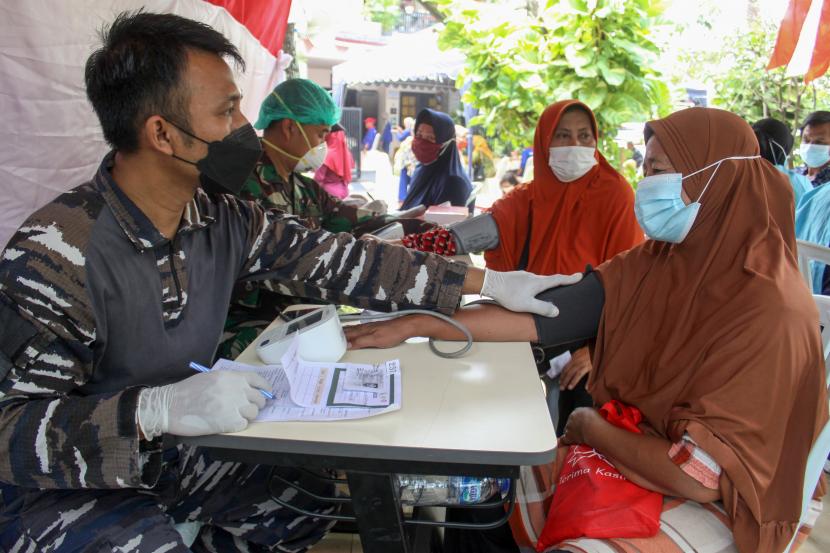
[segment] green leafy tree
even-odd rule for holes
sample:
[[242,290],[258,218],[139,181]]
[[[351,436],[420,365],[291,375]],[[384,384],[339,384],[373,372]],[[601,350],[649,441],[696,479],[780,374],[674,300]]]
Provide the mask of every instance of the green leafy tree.
[[828,79],[824,77],[806,85],[801,77],[787,77],[785,67],[767,71],[766,65],[774,48],[777,32],[776,25],[756,21],[743,33],[736,35],[723,46],[724,70],[717,70],[717,65],[706,65],[715,69],[706,75],[714,84],[715,92],[714,105],[738,114],[751,123],[765,117],[772,117],[787,123],[795,134],[808,112],[830,107],[830,92]]
[[530,144],[539,116],[547,105],[560,99],[577,98],[595,110],[602,136],[602,150],[613,159],[618,149],[612,140],[622,122],[642,120],[667,113],[670,105],[670,93],[651,66],[658,49],[651,40],[650,28],[662,9],[658,2],[647,0],[556,0],[517,3],[512,10],[502,4],[498,8],[500,17],[492,17],[491,6],[482,3],[439,0],[434,3],[445,16],[440,41],[441,48],[455,48],[464,52],[467,58],[466,66],[458,78],[457,87],[467,86],[463,100],[479,109],[479,114],[471,123],[483,126],[488,136],[494,137],[497,146],[508,144],[517,146]]
[[371,21],[381,23],[382,29],[384,33],[391,32],[397,24],[401,15],[401,4],[400,0],[364,0],[364,15],[368,17]]

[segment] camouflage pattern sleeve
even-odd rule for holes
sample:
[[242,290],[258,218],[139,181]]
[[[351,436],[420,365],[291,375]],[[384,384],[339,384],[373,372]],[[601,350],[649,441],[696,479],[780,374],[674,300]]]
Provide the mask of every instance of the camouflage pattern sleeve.
[[323,214],[322,221],[322,228],[330,232],[352,232],[355,226],[371,218],[371,214],[367,213],[359,214],[358,209],[354,206],[345,204],[337,198],[331,195],[315,181],[307,179],[311,181],[307,186],[313,186],[318,200],[320,212]]
[[466,265],[402,247],[367,239],[356,239],[347,233],[333,234],[322,230],[312,231],[292,220],[248,204],[242,211],[250,218],[248,228],[249,253],[239,278],[249,280],[269,279],[274,281],[273,288],[279,293],[340,303],[381,311],[415,308],[435,309],[449,314],[457,308],[467,270]]
[[385,215],[344,203],[339,199],[328,192],[318,183],[314,179],[298,174],[295,178],[299,179],[307,191],[309,198],[313,198],[317,205],[315,210],[321,214],[320,226],[327,231],[335,233],[340,232],[352,232],[360,225],[377,219],[376,227],[382,226],[386,219]]
[[31,217],[10,241],[0,260],[0,450],[8,452],[0,457],[0,480],[14,485],[33,488],[108,488],[149,486],[154,484],[161,467],[161,453],[150,453],[142,470],[136,416],[139,387],[108,394],[84,396],[77,391],[92,376],[92,349],[96,336],[95,320],[85,288],[84,242],[95,217],[82,191],[66,194]]

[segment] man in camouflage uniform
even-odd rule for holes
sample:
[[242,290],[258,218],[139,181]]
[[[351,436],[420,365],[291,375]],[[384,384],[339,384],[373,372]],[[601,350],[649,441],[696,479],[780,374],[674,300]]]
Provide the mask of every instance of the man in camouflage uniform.
[[[27,218],[0,257],[0,451],[0,550],[19,552],[120,552],[147,553],[304,551],[326,534],[328,523],[287,512],[271,500],[271,492],[290,500],[294,492],[271,488],[271,469],[293,482],[301,479],[295,471],[213,460],[207,450],[185,447],[163,449],[162,435],[201,435],[242,430],[258,414],[268,382],[253,373],[191,372],[187,362],[210,363],[235,283],[248,279],[270,279],[281,291],[376,309],[423,307],[452,312],[462,292],[488,294],[514,310],[547,310],[532,297],[552,282],[529,274],[484,272],[398,247],[309,229],[280,214],[225,194],[207,194],[199,188],[221,185],[236,193],[260,154],[256,134],[239,111],[240,95],[224,56],[243,64],[238,52],[224,37],[207,26],[173,15],[121,14],[104,35],[104,46],[89,58],[86,69],[87,93],[113,151],[106,156],[92,180],[61,196]],[[172,524],[190,521],[203,524],[190,550]],[[327,513],[327,506],[300,501],[304,509]]]
[[313,179],[302,173],[317,171],[326,158],[326,135],[339,122],[340,112],[328,92],[310,80],[298,78],[285,81],[276,86],[261,104],[259,115],[254,127],[263,131],[263,154],[250,178],[244,184],[240,196],[259,203],[264,208],[274,208],[295,216],[307,227],[314,230],[322,228],[330,232],[351,232],[360,225],[375,219],[380,223],[386,219],[376,210],[359,208],[346,204],[329,194]]

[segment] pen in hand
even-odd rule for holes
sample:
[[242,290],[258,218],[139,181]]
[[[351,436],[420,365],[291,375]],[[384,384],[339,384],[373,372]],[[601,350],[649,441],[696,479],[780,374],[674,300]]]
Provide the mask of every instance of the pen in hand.
[[[189,367],[199,372],[210,372],[211,369],[208,368],[195,362],[190,362]],[[273,394],[267,391],[262,389],[258,389],[262,395],[268,399],[274,399]]]

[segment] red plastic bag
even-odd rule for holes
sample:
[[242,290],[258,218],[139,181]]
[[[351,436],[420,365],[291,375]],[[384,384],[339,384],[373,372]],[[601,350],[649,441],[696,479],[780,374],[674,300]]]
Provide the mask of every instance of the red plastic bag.
[[[659,529],[662,506],[662,494],[645,489],[625,478],[608,460],[595,450],[585,445],[575,445],[570,447],[558,480],[551,507],[542,533],[536,547],[539,552],[564,540],[581,537],[598,538],[638,538],[655,536]],[[612,400],[601,407],[600,413],[614,425],[636,433],[642,433],[637,426],[642,419],[642,414],[635,408]]]

